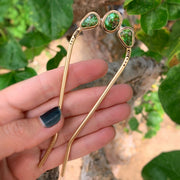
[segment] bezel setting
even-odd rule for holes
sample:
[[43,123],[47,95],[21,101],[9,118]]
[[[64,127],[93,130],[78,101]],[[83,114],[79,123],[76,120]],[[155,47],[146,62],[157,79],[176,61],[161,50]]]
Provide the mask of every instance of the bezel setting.
[[[118,30],[120,27],[122,23],[122,17],[120,13],[121,12],[119,12],[115,10],[110,10],[112,11],[107,12],[104,16],[102,20],[102,26],[105,31],[109,33],[112,33]],[[116,25],[115,29],[111,30],[108,30],[106,27],[105,22],[107,17],[111,14],[113,13],[117,14],[119,18],[119,22],[117,26]]]
[[[80,22],[80,27],[82,30],[86,30],[95,28],[100,25],[100,16],[95,12],[90,12],[85,16],[84,17]],[[97,24],[96,24],[92,26],[83,27],[82,24],[90,15],[95,15],[97,18]]]
[[[133,28],[129,27],[125,27],[121,28],[118,32],[118,36],[120,39],[124,47],[129,48],[131,48],[134,44],[135,40],[134,36],[134,32]],[[127,45],[124,41],[121,36],[121,33],[125,30],[130,30],[132,34],[132,38],[131,41],[132,41],[131,45]]]

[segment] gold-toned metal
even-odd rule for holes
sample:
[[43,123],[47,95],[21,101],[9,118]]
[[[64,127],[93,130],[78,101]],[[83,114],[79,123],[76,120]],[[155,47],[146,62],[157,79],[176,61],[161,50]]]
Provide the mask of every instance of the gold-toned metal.
[[[92,29],[100,25],[101,20],[99,15],[95,12],[91,12],[87,14],[80,22],[80,26],[82,30],[87,30]],[[96,25],[88,27],[82,27],[82,24],[85,19],[89,17],[87,16],[91,16],[89,15],[93,14],[97,17],[98,23]]]
[[[107,12],[104,16],[102,20],[101,25],[105,31],[109,33],[113,33],[119,29],[122,23],[122,19],[123,19],[121,15],[118,11],[114,10],[110,10],[112,11]],[[112,13],[114,13],[118,14],[118,15],[120,19],[118,26],[113,30],[110,30],[106,29],[105,25],[105,21],[108,15]]]
[[106,96],[109,91],[123,71],[127,64],[130,58],[131,52],[131,48],[127,48],[126,51],[126,56],[122,64],[117,72],[104,91],[96,103],[88,114],[77,129],[72,136],[69,141],[67,145],[66,151],[63,164],[61,171],[60,177],[64,177],[65,170],[67,162],[69,158],[71,148],[72,144],[76,138],[83,128],[87,123],[97,109]]
[[79,27],[73,34],[70,40],[68,50],[67,56],[66,58],[64,70],[62,82],[60,93],[59,100],[59,106],[61,110],[62,108],[62,107],[64,96],[65,88],[67,77],[69,65],[71,57],[73,46],[76,39],[81,32],[83,30]]
[[[115,10],[111,10],[113,11],[110,11],[103,17],[102,22],[99,16],[96,12],[91,12],[86,15],[81,21],[80,23],[80,27],[74,32],[69,43],[68,51],[65,64],[63,76],[60,93],[59,106],[61,110],[63,108],[62,107],[64,96],[65,89],[70,61],[73,47],[75,41],[78,36],[82,31],[92,29],[96,27],[101,23],[101,24],[103,28],[106,32],[112,33],[118,30],[120,27],[122,23],[122,18],[121,14],[117,11]],[[131,47],[133,46],[134,42],[134,33],[133,29],[128,27],[128,29],[130,29],[132,33],[132,44],[131,46],[127,46],[121,38],[120,34],[121,30],[121,29],[118,31],[118,35],[123,44],[126,48],[126,55],[124,60],[122,64],[117,72],[104,91],[94,106],[88,114],[69,140],[65,154],[62,169],[60,175],[62,179],[64,176],[66,165],[70,155],[71,147],[75,139],[89,120],[97,109],[108,93],[116,81],[123,71],[127,64],[130,58],[131,52]],[[113,12],[119,15],[120,20],[118,25],[114,30],[110,31],[108,31],[105,27],[104,23],[108,15]],[[50,153],[56,142],[58,137],[58,133],[56,133],[53,137],[53,138],[45,154],[40,162],[38,166],[41,168],[46,161]],[[97,17],[98,21],[96,25],[88,27],[82,27],[81,25],[84,20],[91,14],[93,14]]]
[[[69,44],[68,51],[66,59],[65,64],[63,75],[63,77],[61,87],[59,99],[59,106],[61,110],[62,108],[62,107],[64,96],[65,89],[66,83],[67,78],[68,70],[69,65],[72,52],[73,47],[75,40],[82,30],[80,29],[82,28],[78,28],[73,34],[70,40]],[[56,143],[58,137],[58,133],[56,133],[53,137],[49,146],[40,162],[39,161],[38,167],[41,168],[43,166],[52,150],[52,149]]]
[[43,166],[46,161],[48,157],[51,152],[51,151],[54,146],[56,142],[58,137],[58,133],[56,133],[53,137],[51,142],[43,157],[39,163],[38,166],[40,168]]

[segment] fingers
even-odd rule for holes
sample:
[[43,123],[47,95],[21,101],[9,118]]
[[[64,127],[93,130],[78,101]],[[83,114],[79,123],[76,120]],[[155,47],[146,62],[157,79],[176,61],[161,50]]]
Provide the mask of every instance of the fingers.
[[[0,114],[5,114],[2,112],[8,109],[12,109],[11,117],[15,118],[12,113],[17,114],[15,110],[19,109],[25,111],[34,108],[39,105],[49,100],[54,97],[59,96],[60,86],[63,72],[63,68],[57,68],[59,69],[52,70],[44,73],[40,75],[14,85],[9,87],[5,89],[0,92],[0,100],[1,98],[0,107]],[[70,65],[66,88],[66,92],[82,84],[87,83],[101,77],[105,74],[107,70],[107,66],[105,62],[101,60],[93,60],[87,61],[77,63]],[[8,118],[8,116],[4,117],[1,117],[1,119]]]
[[[67,95],[64,102],[63,111],[65,117],[70,117],[76,115],[83,114],[89,112],[102,94],[104,90],[107,87],[103,87],[99,88],[95,87],[95,88],[85,90],[81,90],[76,92],[76,96],[72,97],[71,93]],[[98,109],[107,108],[112,106],[118,104],[126,102],[131,99],[132,95],[132,90],[129,85],[125,84],[121,84],[123,85],[117,85],[113,87],[112,88],[98,108]]]
[[[102,93],[104,91],[105,87],[93,87],[95,88],[90,88],[72,92],[65,95],[65,98],[63,108],[63,114],[65,118],[82,114],[88,113],[91,109]],[[100,106],[99,109],[106,108],[117,104],[124,103],[131,99],[132,95],[132,90],[130,86],[125,84],[121,84],[123,85],[116,85],[112,87],[112,88]],[[27,112],[26,117],[30,118],[38,116],[49,109],[53,107],[57,104],[58,100],[58,98],[54,98],[47,102],[32,110]]]
[[[17,179],[26,179],[30,180],[35,179],[41,175],[43,173],[48,170],[58,166],[63,163],[64,156],[66,149],[66,145],[68,144],[64,144],[64,145],[56,147],[51,153],[47,161],[43,167],[42,168],[38,168],[37,166],[39,161],[40,153],[39,149],[36,148],[32,150],[28,150],[21,153],[18,153],[8,158],[9,167]],[[96,132],[75,140],[75,141],[72,146],[72,149],[70,155],[70,159],[73,159],[81,157],[91,152],[99,149],[104,146],[110,141],[112,140],[115,134],[115,130],[111,127],[107,127]],[[22,169],[25,172],[27,173],[22,173]]]
[[[97,131],[101,129],[105,128],[121,121],[128,118],[128,117],[130,113],[130,106],[127,104],[120,104],[108,108],[97,111],[93,116],[82,130],[78,136],[78,138]],[[56,147],[65,143],[71,138],[73,134],[79,126],[86,116],[88,114],[83,114],[85,115],[81,115],[74,117],[73,117],[66,119],[64,125],[59,134],[58,139],[55,146]],[[50,142],[50,140],[43,143],[39,146],[42,149],[47,149],[48,146]]]
[[[69,160],[75,159],[81,157],[99,149],[106,145],[109,142],[114,138],[115,134],[114,128],[112,127],[107,127],[98,131],[83,137],[75,140],[72,146],[72,149],[70,153],[70,157]],[[63,145],[58,147],[53,150],[46,163],[43,169],[45,171],[49,169],[51,169],[63,163],[64,156],[67,144],[65,144]]]
[[34,147],[41,143],[52,136],[62,128],[64,120],[62,116],[60,118],[60,111],[56,108],[42,115],[41,118],[26,119],[16,120],[18,121],[13,121],[0,127],[0,140],[1,138],[0,145],[0,150],[1,148],[0,155],[0,159],[4,158],[11,155],[12,154],[26,150]]

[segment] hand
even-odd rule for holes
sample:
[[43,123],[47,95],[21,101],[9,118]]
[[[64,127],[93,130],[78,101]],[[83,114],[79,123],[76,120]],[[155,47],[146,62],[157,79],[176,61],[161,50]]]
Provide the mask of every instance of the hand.
[[[101,60],[91,60],[70,65],[69,73],[66,87],[61,119],[57,124],[49,128],[44,127],[40,121],[39,117],[47,111],[58,105],[60,85],[62,77],[63,69],[61,68],[46,72],[40,75],[11,86],[1,91],[0,92],[0,178],[1,180],[8,179],[8,180],[15,179],[30,180],[38,178],[42,173],[61,164],[63,161],[64,154],[66,149],[66,145],[71,136],[102,93],[105,87],[96,87],[74,91],[71,90],[82,84],[87,83],[101,77],[107,72],[107,64]],[[96,112],[79,135],[73,144],[71,153],[70,154],[70,159],[74,159],[85,155],[102,147],[112,140],[115,134],[115,132],[112,125],[127,118],[130,112],[130,106],[126,103],[132,96],[132,89],[127,85],[116,85],[111,90]],[[45,165],[41,168],[37,167],[38,163],[42,157],[42,152],[48,148],[51,138],[56,132],[59,132],[58,140]]]

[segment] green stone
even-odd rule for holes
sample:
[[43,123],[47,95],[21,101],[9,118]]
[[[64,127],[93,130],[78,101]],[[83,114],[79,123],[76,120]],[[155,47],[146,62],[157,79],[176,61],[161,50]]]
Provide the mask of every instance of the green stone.
[[113,30],[115,30],[119,24],[120,20],[120,18],[118,14],[113,12],[114,13],[110,13],[106,18],[104,24],[105,22],[105,28],[110,31]]
[[81,26],[84,27],[90,27],[94,26],[98,24],[98,19],[95,14],[91,14],[82,22]]
[[121,39],[122,39],[127,46],[131,46],[132,45],[132,41],[133,37],[132,38],[133,35],[131,30],[129,29],[125,29],[121,31],[120,34]]

